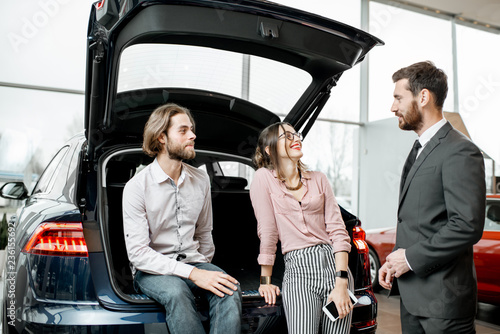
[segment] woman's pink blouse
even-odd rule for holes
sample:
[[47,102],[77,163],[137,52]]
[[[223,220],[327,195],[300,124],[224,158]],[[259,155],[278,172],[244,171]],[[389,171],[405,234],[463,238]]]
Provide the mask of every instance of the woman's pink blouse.
[[351,247],[350,240],[332,189],[325,175],[321,172],[307,171],[301,178],[306,191],[300,202],[287,190],[283,182],[278,179],[275,172],[266,168],[261,168],[256,171],[250,190],[250,196],[258,224],[257,230],[260,241],[260,253],[257,260],[260,265],[274,265],[277,243],[280,239],[283,254],[293,250],[301,249],[320,244],[332,244],[334,252],[345,251],[350,252]]

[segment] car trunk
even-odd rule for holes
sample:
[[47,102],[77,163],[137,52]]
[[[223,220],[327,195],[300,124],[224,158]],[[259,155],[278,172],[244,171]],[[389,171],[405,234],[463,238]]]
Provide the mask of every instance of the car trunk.
[[[257,262],[260,243],[257,234],[257,223],[249,195],[249,191],[245,188],[247,181],[241,177],[227,176],[211,176],[211,191],[213,218],[213,238],[216,249],[213,263],[219,266],[239,281],[243,291],[257,290],[259,286],[260,267]],[[131,302],[135,302],[138,297],[132,283],[132,275],[126,251],[123,233],[122,202],[123,189],[126,183],[138,170],[152,162],[152,158],[145,155],[139,147],[130,148],[121,146],[111,150],[110,154],[103,157],[102,170],[104,174],[103,179],[102,195],[105,199],[103,209],[103,221],[105,240],[105,248],[111,269],[114,287],[121,296]],[[364,270],[365,262],[360,260],[357,248],[353,241],[350,263],[351,271],[355,277],[365,275],[356,275]],[[187,162],[196,167],[209,161],[217,161],[219,153],[200,150],[196,158]],[[273,269],[273,282],[280,286],[284,270],[283,258],[279,246],[276,263]],[[357,217],[341,209],[346,228],[352,240],[354,240],[353,229],[360,224]],[[366,282],[356,280],[355,287],[360,288],[366,286]]]

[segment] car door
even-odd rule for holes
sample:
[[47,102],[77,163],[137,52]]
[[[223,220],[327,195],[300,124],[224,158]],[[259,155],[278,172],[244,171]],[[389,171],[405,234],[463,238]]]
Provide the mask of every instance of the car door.
[[474,247],[474,260],[476,269],[478,284],[478,295],[479,301],[489,303],[500,305],[500,217],[500,198],[497,199],[492,197],[487,200],[486,216],[484,230],[482,238]]

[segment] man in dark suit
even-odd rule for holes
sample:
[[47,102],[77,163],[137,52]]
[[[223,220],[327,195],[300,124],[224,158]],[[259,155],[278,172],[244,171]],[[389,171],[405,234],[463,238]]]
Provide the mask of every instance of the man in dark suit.
[[473,245],[482,237],[485,215],[486,190],[483,157],[480,150],[467,138],[455,129],[443,117],[442,109],[447,93],[447,75],[430,62],[420,62],[399,70],[392,77],[395,84],[394,101],[391,110],[399,118],[399,127],[404,130],[415,131],[419,137],[405,165],[401,181],[396,243],[393,251],[387,258],[379,273],[379,282],[386,289],[399,290],[401,298],[401,321],[403,333],[475,333],[474,321],[477,307],[477,284],[473,256]]

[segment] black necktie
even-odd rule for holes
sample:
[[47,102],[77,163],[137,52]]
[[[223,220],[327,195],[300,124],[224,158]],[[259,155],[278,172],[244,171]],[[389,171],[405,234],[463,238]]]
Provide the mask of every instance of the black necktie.
[[414,144],[412,149],[405,163],[403,170],[401,182],[401,189],[403,188],[406,178],[408,174],[416,159],[418,151],[421,147],[421,145],[418,139],[417,139]]

